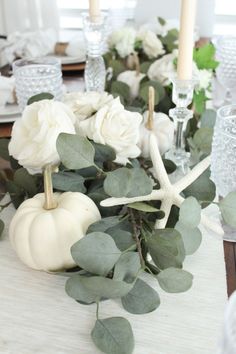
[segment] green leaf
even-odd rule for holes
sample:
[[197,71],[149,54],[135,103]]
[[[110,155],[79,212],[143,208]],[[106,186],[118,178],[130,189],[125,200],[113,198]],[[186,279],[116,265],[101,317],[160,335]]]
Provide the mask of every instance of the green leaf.
[[0,219],[0,237],[1,237],[5,226],[4,222]]
[[174,29],[169,30],[166,36],[164,37],[162,37],[162,42],[165,47],[166,47],[168,52],[172,52],[173,50],[177,48],[178,44],[177,43],[178,36],[179,34],[178,30],[174,28]]
[[140,72],[146,74],[147,74],[148,71],[152,63],[151,61],[145,61],[147,62],[143,62],[140,66]]
[[181,235],[178,231],[174,229],[170,229],[166,228],[167,229],[163,229],[155,230],[151,237],[147,238],[147,244],[149,252],[156,266],[160,269],[165,269],[171,267],[181,268],[185,257],[185,253],[184,244]]
[[136,246],[136,244],[131,233],[127,231],[119,229],[113,228],[110,229],[106,232],[112,237],[116,244],[116,245],[122,252],[126,250],[132,246],[133,246],[135,250]]
[[109,235],[101,232],[94,232],[87,235],[72,246],[71,251],[72,256],[75,262],[82,268],[91,273],[106,276],[113,267],[119,258],[121,254],[114,241]]
[[113,76],[116,77],[121,73],[125,71],[126,69],[123,63],[119,60],[111,60],[109,63],[109,68],[110,66],[113,70]]
[[11,160],[10,159],[8,148],[9,143],[9,139],[7,139],[1,138],[0,141],[0,157],[7,161]]
[[141,279],[137,279],[134,286],[130,292],[125,296],[121,298],[122,304],[125,310],[133,314],[144,314],[149,313],[155,310],[155,309],[159,307],[160,303],[160,299],[158,294],[155,290],[142,280]]
[[95,150],[95,162],[102,165],[104,162],[108,161],[112,161],[116,159],[116,154],[115,150],[111,147],[110,146],[97,143],[91,141],[91,144],[94,146]]
[[180,222],[177,222],[176,226],[175,224],[175,229],[180,232],[181,235],[184,243],[184,247],[185,249],[186,255],[191,255],[195,253],[200,246],[202,240],[202,236],[201,231],[197,228],[189,228],[185,225]]
[[149,213],[159,212],[160,210],[149,205],[149,204],[142,202],[134,202],[136,203],[131,203],[127,205],[130,208],[141,211]]
[[193,278],[192,274],[184,270],[170,267],[160,272],[157,276],[157,277],[159,284],[163,290],[169,293],[179,293],[184,292],[190,289],[192,285],[192,282]]
[[122,222],[121,218],[118,216],[110,216],[112,217],[107,217],[100,220],[90,225],[87,231],[87,233],[98,232],[105,232],[110,228],[117,225]]
[[140,85],[140,89],[139,94],[142,99],[148,104],[149,100],[149,87],[152,86],[155,90],[155,105],[157,105],[164,96],[165,94],[164,88],[163,87],[159,82],[155,81],[147,81]]
[[12,181],[10,179],[6,184],[7,190],[9,193],[11,197],[12,202],[16,209],[17,209],[24,200],[25,198],[25,193],[22,187],[21,187]]
[[236,227],[236,192],[232,192],[228,194],[224,199],[220,200],[219,205],[220,210],[223,218],[226,223],[233,227]]
[[213,136],[213,129],[211,128],[204,127],[197,130],[193,138],[193,141],[196,147],[201,151],[206,154],[210,154],[211,153],[211,149]]
[[195,229],[199,224],[201,219],[201,208],[197,200],[193,197],[188,197],[181,205],[180,209],[179,218],[180,222],[189,228]]
[[[210,180],[210,170],[208,169],[197,179],[189,186],[183,191],[183,193],[186,198],[191,196],[195,197],[198,201],[206,201],[204,200],[211,202],[215,199],[216,192],[216,188],[214,183]],[[210,204],[205,202],[203,206],[201,207],[205,207]]]
[[26,192],[28,192],[27,193],[29,197],[33,197],[36,193],[37,195],[37,186],[35,176],[30,175],[26,169],[25,168],[21,168],[17,170],[14,175],[14,182]]
[[79,192],[84,193],[86,192],[86,189],[84,185],[85,179],[81,176],[77,174],[70,172],[61,172],[53,174],[52,179],[53,183],[53,187],[58,190],[63,191]]
[[194,106],[196,113],[201,114],[204,112],[206,105],[206,101],[209,99],[206,96],[205,90],[203,89],[202,89],[198,91],[194,91],[193,101],[194,105]]
[[199,48],[196,48],[194,49],[193,58],[197,65],[198,69],[216,69],[219,63],[215,60],[215,48],[213,44],[209,43]]
[[92,166],[94,165],[95,150],[92,144],[88,140],[88,139],[78,135],[69,134],[65,133],[61,133],[58,137],[57,142],[57,150],[59,154],[61,161],[66,168],[71,169],[80,169]]
[[122,97],[126,100],[124,101],[129,101],[130,99],[130,88],[126,83],[119,81],[113,81],[111,87],[111,93]]
[[86,288],[86,283],[83,281],[87,278],[86,277],[76,274],[69,278],[66,283],[65,288],[67,294],[74,299],[78,301],[82,302],[86,304],[90,304],[95,302],[98,300],[98,296]]
[[104,189],[106,193],[110,196],[115,197],[131,197],[142,196],[150,194],[152,190],[152,184],[151,180],[147,175],[143,169],[139,168],[135,168],[129,169],[124,167],[108,173],[104,183]]
[[92,331],[91,334],[94,344],[103,352],[107,354],[129,354],[133,353],[134,345],[134,338],[133,334],[132,329],[129,323],[125,318],[119,317],[113,317],[107,318],[102,320],[98,319],[95,324],[95,326]]
[[170,174],[174,172],[175,170],[176,172],[177,167],[175,163],[172,160],[164,159],[163,158],[163,162],[167,173]]
[[201,117],[201,128],[209,128],[213,129],[215,125],[216,119],[216,111],[212,109],[208,109],[204,111]]
[[161,17],[158,17],[158,21],[161,26],[164,26],[166,24],[166,20]]
[[55,98],[54,97],[51,93],[42,93],[35,95],[30,98],[29,99],[27,103],[27,105],[31,105],[32,103],[47,99],[47,100],[51,100]]
[[125,280],[125,278],[132,279],[136,277],[138,272],[141,268],[141,266],[139,256],[137,252],[128,252],[123,254],[122,254],[115,266],[114,271],[113,279],[116,280]]

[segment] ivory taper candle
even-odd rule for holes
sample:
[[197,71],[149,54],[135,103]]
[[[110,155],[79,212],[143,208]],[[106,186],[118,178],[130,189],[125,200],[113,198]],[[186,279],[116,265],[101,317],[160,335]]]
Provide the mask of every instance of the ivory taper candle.
[[91,21],[96,21],[100,16],[101,15],[100,10],[100,0],[89,0],[89,13]]
[[181,9],[180,27],[179,40],[179,49],[177,69],[177,75],[179,80],[190,80],[192,77],[193,48],[194,44],[194,29],[196,12],[196,8],[197,0],[182,0]]

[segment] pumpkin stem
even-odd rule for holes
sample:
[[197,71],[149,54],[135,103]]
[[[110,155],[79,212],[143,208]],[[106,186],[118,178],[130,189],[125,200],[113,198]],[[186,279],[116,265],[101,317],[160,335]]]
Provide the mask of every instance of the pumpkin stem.
[[141,70],[140,65],[140,61],[137,53],[132,54],[134,55],[134,63],[136,72],[136,76],[139,76]]
[[52,176],[52,167],[51,165],[47,165],[44,170],[44,190],[45,196],[44,209],[47,210],[55,209],[57,207],[57,203],[54,200],[53,195]]
[[152,131],[153,129],[154,114],[155,98],[155,91],[153,87],[151,85],[149,88],[149,111],[148,118],[147,122],[145,126],[147,129]]

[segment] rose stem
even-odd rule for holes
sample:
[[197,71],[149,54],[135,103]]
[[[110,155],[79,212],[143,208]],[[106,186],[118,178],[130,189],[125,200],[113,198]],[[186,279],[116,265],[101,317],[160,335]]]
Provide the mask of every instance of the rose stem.
[[47,210],[55,209],[57,207],[57,203],[54,200],[53,195],[52,176],[51,177],[52,171],[52,167],[51,165],[47,165],[44,170],[44,192],[45,196],[44,209]]
[[151,85],[149,88],[149,108],[148,119],[146,125],[145,125],[148,130],[152,131],[153,129],[154,112],[155,100],[155,91],[153,87]]
[[137,54],[138,53],[134,53],[134,61],[136,73],[136,76],[139,76],[140,72],[140,63],[139,58]]

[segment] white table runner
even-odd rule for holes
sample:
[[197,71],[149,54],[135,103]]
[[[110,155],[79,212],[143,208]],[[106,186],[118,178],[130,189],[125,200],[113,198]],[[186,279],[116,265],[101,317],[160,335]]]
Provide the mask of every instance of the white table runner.
[[[90,332],[95,322],[95,306],[83,306],[78,304],[65,294],[64,285],[66,278],[30,270],[19,261],[11,247],[8,238],[6,229],[0,244],[0,354],[96,354],[100,353],[93,344],[90,337]],[[158,288],[158,283],[151,279],[149,283],[158,290],[161,297],[161,306],[155,312],[145,315],[131,315],[124,311],[118,301],[108,301],[101,304],[101,317],[124,316],[130,320],[134,333],[136,344],[134,354],[211,354],[215,353],[221,334],[224,308],[227,299],[225,265],[222,241],[209,235],[205,230],[201,247],[196,254],[187,258],[184,268],[194,274],[194,283],[191,290],[183,294],[166,294]],[[9,207],[1,214],[8,227],[9,221],[14,213],[13,207]]]

